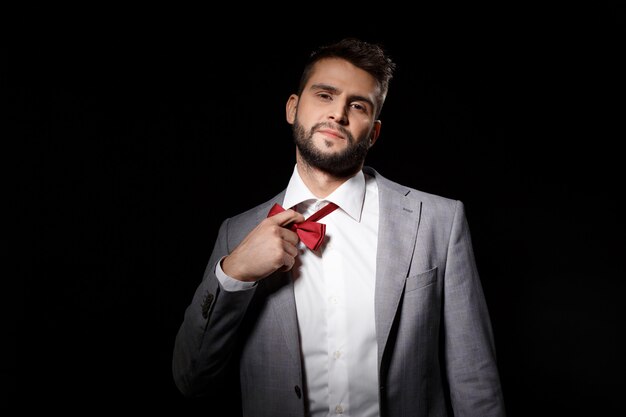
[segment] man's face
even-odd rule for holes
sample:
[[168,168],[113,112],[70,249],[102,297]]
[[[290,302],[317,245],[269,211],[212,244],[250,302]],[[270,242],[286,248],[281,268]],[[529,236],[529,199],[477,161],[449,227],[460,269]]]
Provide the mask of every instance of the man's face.
[[360,170],[370,147],[378,137],[380,122],[375,120],[376,108],[376,95],[379,91],[376,81],[370,74],[341,59],[324,59],[316,63],[309,80],[300,96],[292,95],[287,104],[287,121],[293,125],[293,132],[299,158],[310,165],[337,177],[349,177]]

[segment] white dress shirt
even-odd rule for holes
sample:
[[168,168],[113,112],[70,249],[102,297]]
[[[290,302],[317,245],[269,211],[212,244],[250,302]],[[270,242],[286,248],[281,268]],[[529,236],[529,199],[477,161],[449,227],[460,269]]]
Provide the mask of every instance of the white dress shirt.
[[[296,209],[306,218],[331,201],[340,207],[318,221],[326,224],[326,238],[319,250],[314,253],[300,242],[295,264],[291,271],[294,282],[294,289],[304,366],[305,384],[311,417],[332,416],[374,417],[379,415],[377,356],[374,303],[378,222],[379,214],[378,191],[375,179],[360,172],[339,187],[323,200],[318,200],[304,184],[295,167],[286,191],[283,207]],[[251,284],[232,279],[224,274],[218,263],[216,273],[224,288],[231,291],[249,288]]]

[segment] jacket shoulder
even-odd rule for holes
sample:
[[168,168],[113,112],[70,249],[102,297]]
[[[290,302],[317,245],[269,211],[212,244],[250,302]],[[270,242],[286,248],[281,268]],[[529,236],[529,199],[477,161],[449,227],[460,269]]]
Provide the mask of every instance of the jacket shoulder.
[[364,172],[375,177],[377,181],[380,191],[400,195],[408,199],[418,202],[423,208],[427,208],[430,213],[438,213],[441,215],[453,215],[459,209],[463,209],[463,203],[459,200],[432,193],[427,192],[398,183],[383,176],[371,167],[365,167]]
[[222,223],[221,231],[225,232],[230,246],[235,245],[241,241],[246,235],[268,215],[270,209],[274,203],[282,203],[284,196],[284,191],[283,191],[268,200],[244,211],[227,218]]

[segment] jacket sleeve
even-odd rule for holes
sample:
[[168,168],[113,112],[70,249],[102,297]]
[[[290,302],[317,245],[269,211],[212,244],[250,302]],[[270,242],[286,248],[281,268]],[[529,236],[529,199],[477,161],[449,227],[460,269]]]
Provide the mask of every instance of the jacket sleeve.
[[247,290],[228,292],[221,287],[215,273],[216,263],[229,252],[228,245],[228,235],[229,221],[225,220],[220,227],[217,239],[201,282],[197,288],[190,303],[185,311],[183,321],[177,333],[174,344],[172,370],[175,384],[185,396],[194,397],[207,395],[227,378],[226,372],[235,346],[241,322],[255,291],[255,286]]
[[444,286],[444,336],[446,367],[450,390],[450,395],[455,416],[479,416],[483,417],[496,416],[501,417],[505,416],[505,411],[497,367],[494,342],[489,315],[475,261],[469,228],[465,214],[463,203],[458,200],[450,235],[447,257]]

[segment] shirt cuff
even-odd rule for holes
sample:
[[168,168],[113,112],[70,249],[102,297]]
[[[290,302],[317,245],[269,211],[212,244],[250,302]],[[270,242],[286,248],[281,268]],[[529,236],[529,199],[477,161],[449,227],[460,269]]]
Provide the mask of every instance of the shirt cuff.
[[215,274],[223,289],[230,292],[240,291],[249,289],[255,286],[257,282],[246,282],[235,279],[225,274],[221,267],[221,263],[225,256],[223,256],[216,265],[215,270]]

